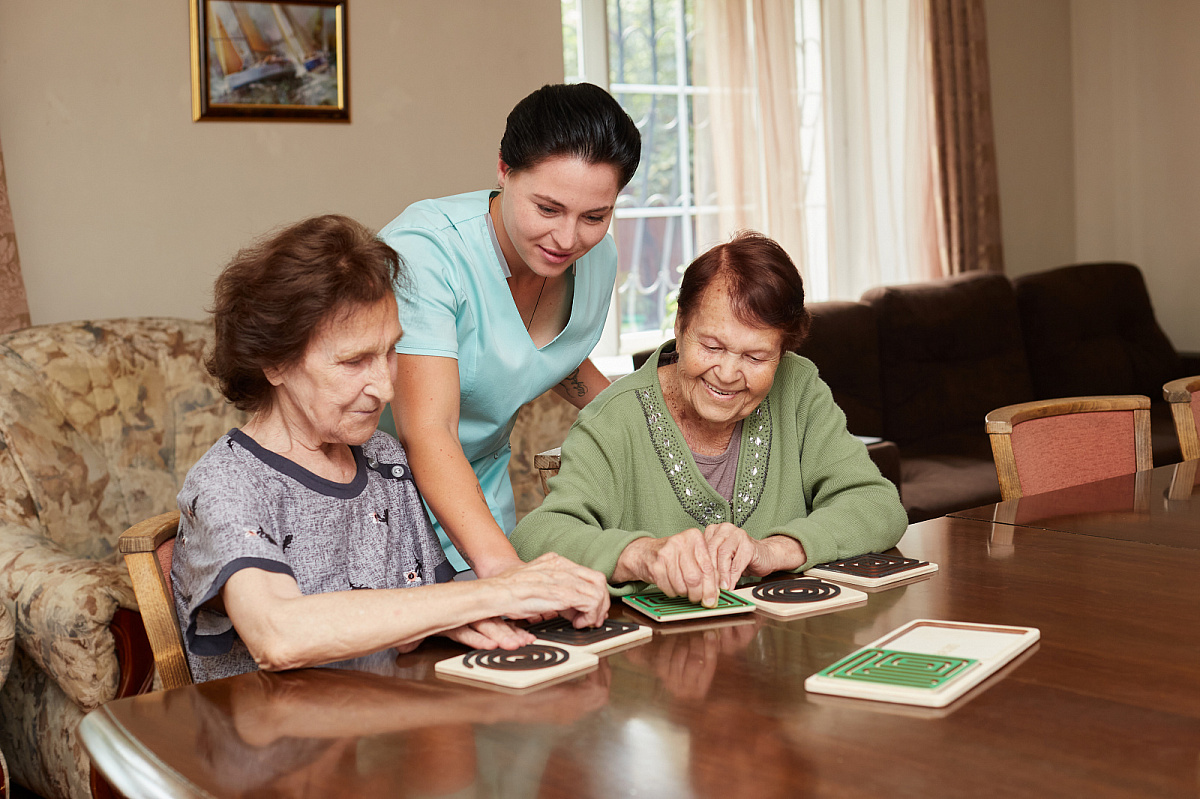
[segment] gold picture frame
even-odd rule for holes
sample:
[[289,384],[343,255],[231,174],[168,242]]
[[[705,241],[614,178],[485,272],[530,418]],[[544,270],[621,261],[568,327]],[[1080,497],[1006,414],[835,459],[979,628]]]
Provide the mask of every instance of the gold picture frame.
[[194,120],[305,120],[350,122],[347,47],[347,1],[293,0],[286,2],[234,2],[230,0],[191,0],[192,103]]

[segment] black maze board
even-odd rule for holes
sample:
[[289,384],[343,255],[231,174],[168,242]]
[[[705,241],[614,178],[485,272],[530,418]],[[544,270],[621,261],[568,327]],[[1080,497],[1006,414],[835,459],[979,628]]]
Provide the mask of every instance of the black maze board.
[[598,653],[650,638],[653,633],[650,627],[633,622],[607,618],[602,626],[596,627],[575,628],[569,620],[560,617],[528,626],[527,630],[543,642],[559,646],[575,648],[594,653]]
[[541,644],[531,644],[515,650],[476,650],[438,662],[435,666],[435,673],[460,679],[512,688],[526,688],[595,667],[600,662],[596,655],[585,651]]
[[944,707],[996,672],[1040,639],[1040,631],[1035,628],[926,619],[917,619],[851,653],[805,680],[805,688],[809,692],[929,707]]
[[848,558],[814,566],[806,572],[806,576],[832,580],[843,583],[873,587],[886,585],[938,571],[937,564],[891,554],[869,553],[857,557]]
[[851,588],[809,577],[797,577],[762,583],[738,589],[734,593],[754,603],[760,610],[775,615],[789,617],[817,614],[840,608],[856,606],[867,602],[867,594]]

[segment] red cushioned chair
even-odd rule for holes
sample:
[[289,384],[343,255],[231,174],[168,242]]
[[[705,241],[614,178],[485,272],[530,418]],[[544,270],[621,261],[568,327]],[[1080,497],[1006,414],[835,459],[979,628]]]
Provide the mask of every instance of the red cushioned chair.
[[1078,397],[1036,401],[1006,406],[986,414],[986,424],[1003,499],[1008,500],[1153,468],[1150,427],[1150,399],[1141,395]]
[[1171,405],[1172,414],[1184,461],[1200,460],[1200,389],[1200,376],[1193,376],[1170,381],[1163,386],[1164,397]]

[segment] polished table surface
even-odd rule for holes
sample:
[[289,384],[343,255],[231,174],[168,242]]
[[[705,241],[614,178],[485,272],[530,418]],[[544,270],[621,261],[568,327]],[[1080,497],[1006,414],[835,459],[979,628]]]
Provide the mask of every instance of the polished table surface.
[[1200,461],[1188,461],[1096,482],[952,513],[951,517],[981,520],[1100,537],[1191,549],[1200,549]]
[[[758,614],[735,620],[658,625],[650,642],[603,658],[597,671],[522,695],[442,681],[432,674],[435,661],[462,650],[453,644],[428,642],[411,655],[375,660],[375,670],[314,669],[274,674],[259,673],[117,701],[91,713],[84,722],[87,744],[101,770],[131,797],[154,796],[740,797],[1021,796],[1120,797],[1197,797],[1200,789],[1200,550],[966,518],[941,518],[911,526],[898,550],[940,564],[936,575],[871,594],[867,605],[787,622]],[[911,619],[924,617],[1038,627],[1042,640],[1005,669],[947,708],[935,710],[806,694],[804,678]]]

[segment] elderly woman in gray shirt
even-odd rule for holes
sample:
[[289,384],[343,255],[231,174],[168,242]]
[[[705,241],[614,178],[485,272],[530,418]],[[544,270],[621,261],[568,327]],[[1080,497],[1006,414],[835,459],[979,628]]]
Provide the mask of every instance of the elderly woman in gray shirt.
[[326,216],[303,221],[239,253],[217,280],[213,310],[215,338],[208,366],[229,401],[252,414],[247,424],[224,435],[189,472],[178,498],[181,518],[172,571],[176,605],[193,678],[198,682],[258,669],[276,670],[325,664],[392,648],[405,653],[430,635],[444,635],[474,648],[513,648],[532,642],[532,635],[507,621],[564,614],[580,626],[601,624],[609,605],[602,575],[552,554],[485,580],[449,583],[454,574],[431,530],[400,443],[375,428],[392,395],[396,366],[395,345],[402,335],[392,286],[403,281],[399,256],[362,226],[346,217]]

